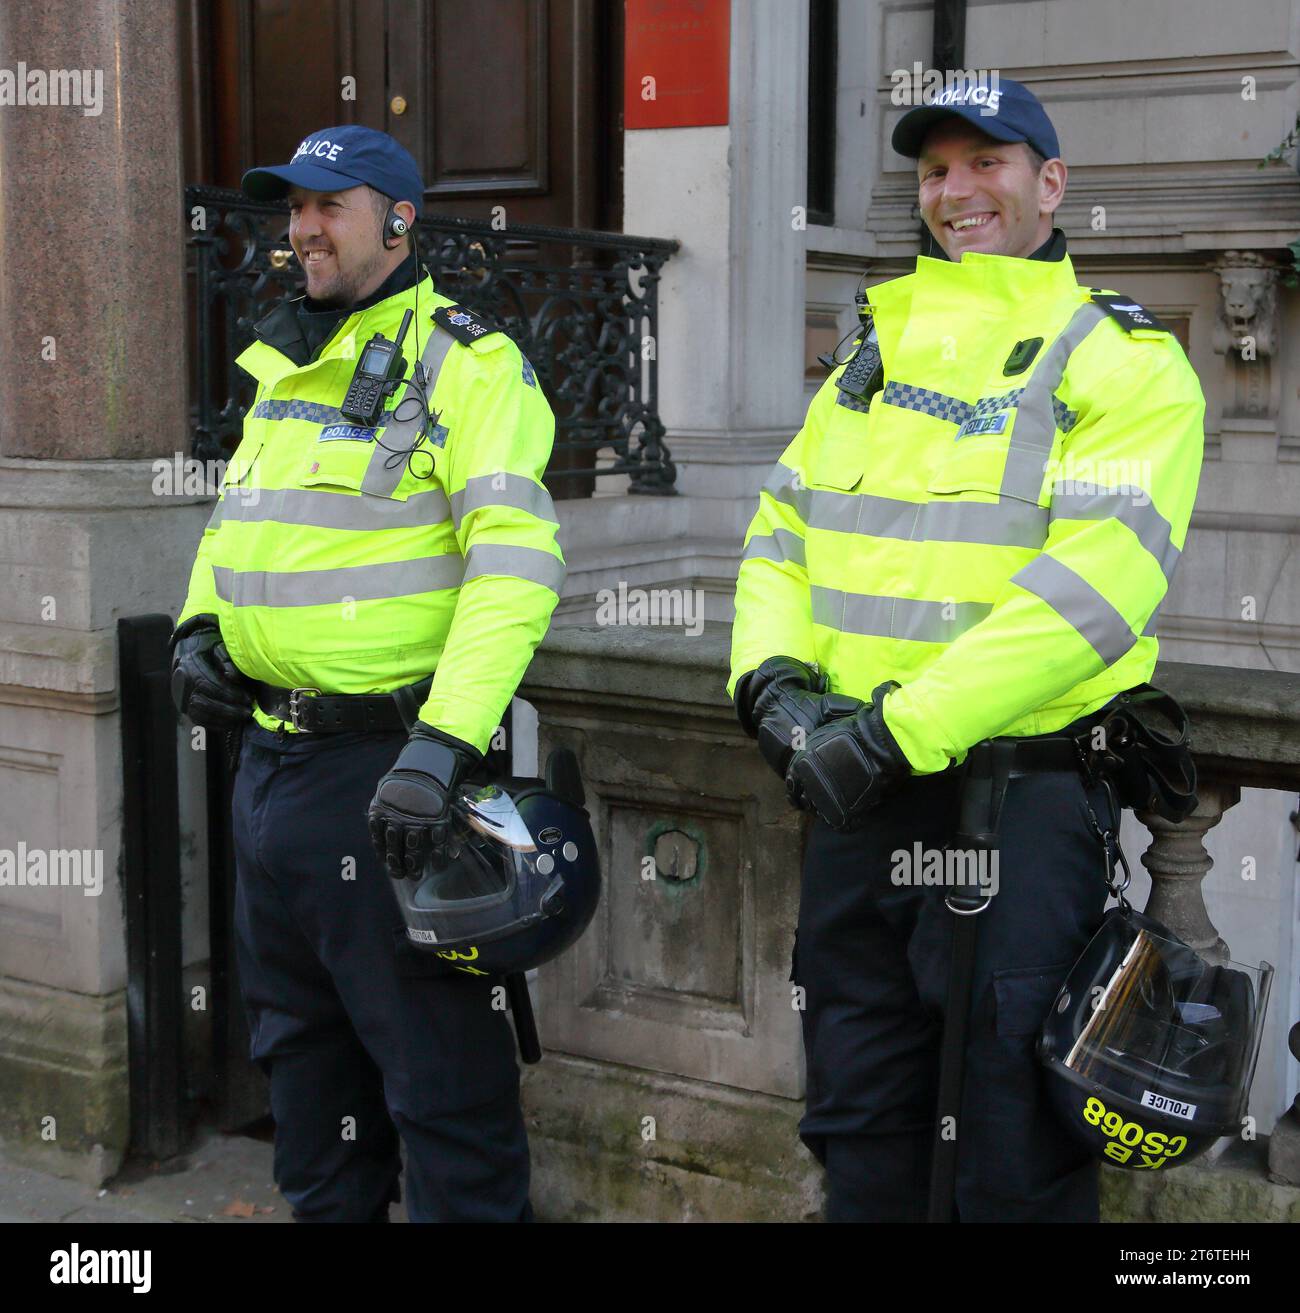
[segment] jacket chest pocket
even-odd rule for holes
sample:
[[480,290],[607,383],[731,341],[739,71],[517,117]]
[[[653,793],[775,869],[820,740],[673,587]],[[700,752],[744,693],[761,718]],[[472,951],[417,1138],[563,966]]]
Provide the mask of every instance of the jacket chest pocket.
[[927,501],[917,519],[913,535],[916,540],[972,543],[993,546],[1041,549],[1047,538],[1048,508],[1039,497],[1048,453],[1037,448],[1021,447],[1000,437],[961,438],[935,467],[926,482]]
[[355,504],[354,516],[368,509],[376,516],[382,515],[405,500],[405,489],[398,491],[405,479],[406,471],[404,458],[371,442],[347,441],[316,442],[305,456],[297,482],[300,488],[326,497],[333,492]]
[[931,496],[955,496],[967,493],[1000,495],[1010,451],[1008,439],[994,436],[985,438],[964,438],[954,441],[939,459],[927,480],[926,489]]
[[[360,444],[325,443],[308,455],[298,482],[299,488],[313,497],[312,522],[321,526],[364,530],[394,528],[434,529],[450,520],[450,504],[436,479],[416,480],[408,478],[405,454],[391,453],[373,443]],[[417,455],[417,470],[432,462]]]
[[808,480],[813,485],[844,491],[853,490],[861,480],[866,469],[867,447],[866,436],[867,416],[837,407],[828,424],[822,439],[807,465]]
[[223,489],[229,491],[247,486],[251,473],[264,444],[264,438],[259,425],[257,430],[244,436],[226,466],[222,482]]

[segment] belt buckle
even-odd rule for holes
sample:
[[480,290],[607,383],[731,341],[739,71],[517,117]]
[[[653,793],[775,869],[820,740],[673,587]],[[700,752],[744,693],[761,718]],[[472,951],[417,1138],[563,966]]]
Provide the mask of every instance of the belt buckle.
[[304,733],[315,732],[301,723],[300,717],[304,709],[301,704],[302,695],[320,695],[321,691],[318,687],[306,686],[301,686],[290,689],[289,704],[290,720],[295,730]]

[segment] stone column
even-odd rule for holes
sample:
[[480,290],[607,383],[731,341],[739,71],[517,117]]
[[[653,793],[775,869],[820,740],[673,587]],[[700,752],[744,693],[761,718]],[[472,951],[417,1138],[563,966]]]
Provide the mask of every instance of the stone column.
[[[21,82],[17,104],[0,104],[0,513],[0,784],[0,1133],[6,1154],[97,1181],[114,1171],[126,1147],[125,950],[118,867],[122,808],[115,627],[120,616],[178,609],[207,507],[157,494],[152,459],[188,451],[177,7],[168,0],[51,1],[0,6],[0,66]],[[18,852],[86,851],[102,872],[102,887],[17,883]]]
[[677,469],[677,499],[624,499],[612,480],[602,480],[591,504],[562,507],[569,565],[566,619],[591,615],[585,601],[601,586],[692,582],[702,587],[709,619],[731,620],[735,576],[744,530],[755,508],[759,486],[802,422],[806,236],[806,90],[808,31],[807,0],[732,0],[730,25],[729,122],[721,126],[628,130],[624,137],[624,228],[629,232],[680,239],[681,249],[665,264],[659,288],[659,398],[669,448]]

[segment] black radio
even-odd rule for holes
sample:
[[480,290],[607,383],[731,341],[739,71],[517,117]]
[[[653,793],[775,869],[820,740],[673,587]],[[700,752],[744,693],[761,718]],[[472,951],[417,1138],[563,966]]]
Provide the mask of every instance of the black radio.
[[364,345],[340,411],[343,417],[365,427],[374,427],[383,411],[385,401],[401,380],[405,365],[401,346],[412,319],[412,312],[408,308],[402,319],[396,341],[390,341],[378,332]]

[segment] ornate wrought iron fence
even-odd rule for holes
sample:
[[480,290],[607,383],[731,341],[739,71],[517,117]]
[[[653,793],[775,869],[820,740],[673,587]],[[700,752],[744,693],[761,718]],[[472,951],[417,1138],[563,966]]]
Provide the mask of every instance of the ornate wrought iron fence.
[[[658,284],[662,265],[678,247],[677,241],[582,230],[519,225],[501,229],[484,222],[432,216],[417,225],[418,248],[438,290],[495,322],[511,335],[531,361],[556,416],[556,441],[547,479],[590,479],[596,475],[628,474],[632,493],[672,496],[675,477],[657,408]],[[190,184],[185,190],[193,341],[191,411],[194,458],[220,460],[232,452],[254,388],[232,362],[252,337],[252,326],[280,297],[300,290],[301,279],[287,239],[288,214],[285,206],[253,202],[237,191]]]

